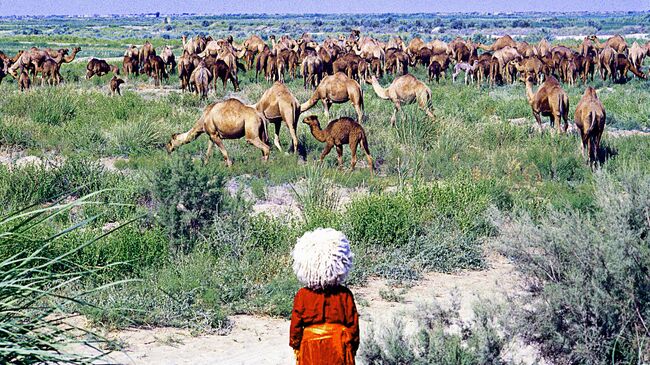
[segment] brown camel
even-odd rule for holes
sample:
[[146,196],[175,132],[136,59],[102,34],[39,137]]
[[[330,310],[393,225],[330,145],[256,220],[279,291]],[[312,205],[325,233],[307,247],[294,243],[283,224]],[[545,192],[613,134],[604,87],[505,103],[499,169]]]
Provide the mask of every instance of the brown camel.
[[138,76],[139,72],[139,62],[137,57],[133,57],[126,54],[123,58],[123,63],[122,70],[124,74],[128,77],[132,75]]
[[595,46],[599,49],[603,49],[607,47],[613,48],[616,52],[621,53],[627,54],[628,46],[625,40],[622,36],[617,34],[609,38],[606,42],[601,44],[598,39],[597,36],[593,35],[589,37],[593,42]]
[[611,47],[605,47],[599,55],[598,61],[601,77],[605,81],[608,75],[613,81],[616,77],[615,73],[616,51]]
[[591,162],[595,162],[597,158],[597,154],[600,144],[601,137],[605,127],[606,119],[606,114],[602,103],[597,96],[596,90],[592,87],[587,87],[582,97],[577,106],[574,117],[576,126],[581,136],[581,148],[583,156],[587,157]]
[[112,71],[115,75],[119,75],[119,68],[115,66],[109,64],[104,60],[97,59],[92,57],[87,64],[87,72],[85,78],[89,79],[96,75],[98,76],[102,76]]
[[213,56],[209,56],[204,59],[206,64],[212,75],[213,84],[213,88],[216,94],[217,91],[217,80],[220,79],[223,85],[224,93],[225,94],[227,86],[227,81],[230,80],[233,85],[234,91],[239,91],[239,85],[237,80],[235,79],[230,71],[230,67],[221,59],[217,59]]
[[22,71],[18,79],[18,83],[19,89],[21,92],[25,91],[29,89],[31,85],[31,81],[29,76],[26,71]]
[[306,56],[302,63],[302,71],[303,83],[304,89],[307,89],[308,84],[311,91],[312,88],[316,88],[322,78],[323,73],[322,60],[316,55],[313,54]]
[[64,56],[61,61],[60,64],[65,63],[70,63],[75,59],[77,54],[81,51],[81,47],[74,47],[71,54],[67,55],[64,55]]
[[111,94],[111,96],[115,96],[116,93],[121,96],[120,85],[124,83],[124,80],[114,75],[110,81],[109,83],[109,87]]
[[300,113],[300,105],[297,99],[283,83],[275,82],[262,96],[258,102],[253,107],[260,113],[270,122],[274,124],[275,130],[274,143],[278,150],[282,151],[279,138],[279,132],[283,120],[288,129],[292,140],[293,152],[295,155],[298,151],[298,139],[296,134],[298,121]]
[[[270,147],[264,142],[268,140],[265,128],[265,122],[262,116],[252,107],[246,105],[236,99],[228,99],[224,101],[208,105],[199,119],[189,131],[179,134],[173,134],[166,146],[166,150],[170,153],[177,148],[192,141],[202,134],[207,133],[213,143],[217,145],[223,156],[227,166],[231,166],[232,162],[230,159],[223,143],[223,139],[238,139],[244,137],[247,142],[262,150],[263,160],[268,160]],[[206,153],[206,164],[212,152],[212,143],[210,143]]]
[[343,103],[350,101],[355,109],[359,121],[363,120],[363,110],[364,106],[362,90],[358,82],[350,78],[340,71],[332,75],[325,76],[321,81],[311,98],[301,105],[301,113],[306,111],[313,107],[320,100],[323,105],[326,116],[329,120],[329,109],[333,103]]
[[145,63],[149,60],[151,56],[155,56],[157,54],[156,53],[155,49],[151,43],[147,40],[141,48],[139,52],[139,61],[140,67],[144,67]]
[[339,169],[343,167],[343,145],[349,144],[352,156],[351,163],[351,170],[354,170],[357,160],[356,152],[358,144],[360,143],[366,156],[368,162],[368,166],[372,174],[374,170],[373,161],[369,149],[365,131],[361,125],[349,117],[344,117],[331,121],[324,130],[322,130],[317,116],[313,115],[303,119],[303,123],[309,125],[311,132],[315,139],[326,144],[324,149],[320,156],[321,163],[334,146],[336,148]]
[[152,55],[146,59],[144,66],[144,72],[150,76],[154,78],[154,85],[162,87],[161,81],[168,78],[168,73],[167,75],[165,64],[160,56]]
[[424,41],[420,38],[418,37],[414,37],[416,38],[411,39],[406,49],[407,54],[409,54],[409,56],[414,57],[420,53],[421,49],[426,47],[426,45]]
[[195,64],[192,55],[187,51],[185,49],[183,54],[179,60],[178,67],[178,71],[182,92],[189,88],[189,92],[193,90],[193,87],[190,82],[190,77],[195,68]]
[[44,61],[41,66],[40,69],[42,77],[41,78],[41,86],[43,86],[47,80],[48,85],[58,85],[62,80],[60,73],[60,64],[51,58]]
[[631,63],[629,61],[626,55],[621,53],[618,53],[615,58],[614,67],[614,77],[615,81],[620,82],[627,82],[627,75],[628,71],[632,72],[636,76],[642,79],[647,79],[646,75],[641,72]]
[[493,52],[501,49],[505,47],[509,47],[516,48],[517,44],[509,35],[504,35],[488,46],[480,43],[477,44],[477,48],[487,51],[491,51]]
[[510,74],[506,68],[509,62],[513,60],[517,60],[518,61],[522,59],[522,57],[517,51],[517,49],[509,46],[506,46],[502,48],[493,52],[493,58],[498,61],[499,69],[499,73],[504,76],[504,81],[508,83],[512,83],[516,80],[511,79]]
[[428,79],[430,83],[435,77],[436,82],[439,83],[439,79],[442,72],[442,66],[437,62],[439,61],[433,61],[429,64],[428,71]]
[[165,65],[166,71],[169,74],[174,74],[174,73],[176,69],[176,61],[175,56],[170,46],[165,46],[163,49],[161,57],[162,60]]
[[206,66],[206,61],[201,61],[198,67],[194,69],[190,77],[190,83],[193,87],[196,93],[203,99],[207,98],[209,91],[210,83],[212,80],[212,74]]
[[[566,132],[568,124],[568,119],[569,99],[567,95],[556,78],[552,76],[548,76],[540,87],[537,92],[533,92],[533,84],[534,78],[529,75],[526,79],[526,94],[534,116],[540,129],[542,125],[541,116],[546,116],[550,117],[552,123],[557,129]],[[562,120],[564,120],[564,125],[561,127]]]
[[412,75],[408,74],[399,77],[394,80],[388,88],[383,88],[374,76],[370,79],[373,89],[379,98],[392,101],[394,105],[394,110],[390,121],[393,126],[395,125],[397,112],[402,111],[401,104],[410,104],[416,101],[422,110],[433,120],[435,120],[433,110],[430,106],[431,96],[431,91],[428,86]]

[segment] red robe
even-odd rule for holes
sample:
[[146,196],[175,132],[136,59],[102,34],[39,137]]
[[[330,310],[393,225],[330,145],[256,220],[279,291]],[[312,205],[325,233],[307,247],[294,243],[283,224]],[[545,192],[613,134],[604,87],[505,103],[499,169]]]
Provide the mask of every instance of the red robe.
[[[344,340],[351,349],[352,355],[356,354],[359,344],[359,328],[358,315],[353,296],[350,290],[343,285],[323,290],[312,290],[308,288],[303,288],[298,291],[295,297],[291,320],[290,335],[290,346],[296,350],[300,350],[305,328],[315,325],[324,324],[336,324],[344,326],[345,332]],[[322,354],[323,363],[332,363],[327,361],[329,354]],[[316,361],[300,362],[300,358],[298,363],[321,363]]]

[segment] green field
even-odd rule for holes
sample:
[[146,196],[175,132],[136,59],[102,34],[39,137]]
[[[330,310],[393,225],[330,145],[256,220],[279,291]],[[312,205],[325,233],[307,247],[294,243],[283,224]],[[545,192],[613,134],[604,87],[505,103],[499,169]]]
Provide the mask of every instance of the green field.
[[[199,332],[228,331],[230,315],[242,313],[288,317],[298,284],[291,270],[290,252],[297,237],[309,229],[326,226],[343,230],[352,241],[356,264],[349,283],[358,287],[371,277],[382,277],[397,285],[408,285],[430,271],[480,270],[486,267],[488,252],[497,250],[511,257],[525,275],[538,279],[549,258],[543,255],[522,258],[529,247],[499,219],[512,218],[510,224],[523,230],[548,229],[549,234],[535,241],[543,252],[547,242],[558,243],[556,267],[568,270],[561,275],[585,275],[586,266],[602,269],[605,276],[572,282],[587,288],[618,288],[628,274],[647,289],[647,274],[619,267],[628,261],[626,249],[613,243],[623,240],[639,250],[638,257],[647,258],[650,227],[646,221],[650,202],[650,136],[633,132],[650,129],[650,81],[633,79],[622,85],[596,79],[593,83],[607,111],[607,128],[603,139],[601,163],[593,170],[582,157],[577,134],[560,135],[537,129],[521,83],[490,88],[453,84],[449,73],[439,84],[429,82],[436,119],[433,123],[414,105],[406,106],[395,127],[389,125],[393,104],[376,96],[369,85],[363,85],[367,121],[363,123],[378,173],[371,177],[361,157],[356,171],[338,170],[334,151],[321,166],[316,162],[323,147],[301,122],[298,127],[301,157],[273,149],[268,163],[261,160],[259,151],[242,140],[224,142],[235,165],[227,169],[217,152],[206,166],[201,161],[208,139],[204,136],[168,155],[163,146],[172,134],[190,129],[206,104],[232,97],[254,104],[270,84],[253,82],[254,72],[240,72],[241,92],[219,89],[204,101],[194,94],[180,93],[178,76],[173,74],[160,91],[144,76],[128,79],[121,97],[109,97],[106,86],[111,75],[84,81],[85,61],[63,65],[64,84],[56,87],[36,87],[22,94],[10,76],[0,86],[0,152],[5,163],[0,165],[0,217],[10,217],[23,209],[34,210],[57,201],[70,202],[95,192],[91,203],[68,209],[18,236],[0,235],[0,260],[37,251],[44,257],[58,257],[118,226],[112,233],[67,255],[67,264],[53,267],[63,273],[71,266],[90,270],[62,292],[73,297],[90,288],[125,279],[138,279],[78,297],[97,306],[65,302],[65,311],[84,313],[93,323],[110,328],[147,325],[191,328]],[[402,15],[334,16],[257,17],[234,16],[206,17],[176,16],[166,25],[163,17],[106,19],[41,18],[34,20],[1,18],[0,50],[8,54],[33,46],[83,47],[79,57],[120,57],[126,45],[151,38],[154,45],[180,45],[180,34],[201,31],[216,36],[232,33],[238,43],[251,33],[300,35],[304,30],[335,35],[356,27],[381,37],[397,33],[407,40],[437,25],[448,29],[437,37],[474,36],[510,32],[529,40],[581,32],[649,32],[647,13],[607,15],[533,15],[471,16],[460,27],[451,16]],[[603,351],[622,363],[634,358],[635,346],[648,352],[648,335],[619,339],[602,336]],[[251,214],[256,203],[266,202],[279,186],[295,203],[301,214],[282,217]],[[602,259],[578,269],[569,246],[586,237],[601,237]],[[624,308],[608,308],[608,331],[622,331],[631,325]],[[563,86],[570,96],[570,124],[584,85]],[[591,311],[626,296],[608,292],[597,301],[582,304]],[[301,103],[311,95],[297,78],[286,83]],[[355,115],[351,104],[332,106],[331,118]],[[648,319],[648,298],[633,296],[640,317]],[[12,163],[26,155],[39,157],[44,163],[18,166]],[[564,282],[558,279],[547,299],[561,297]],[[286,127],[281,128],[281,144],[289,152],[290,139]],[[320,104],[304,114],[326,119]],[[617,235],[610,232],[627,221],[632,228]],[[411,72],[422,81],[427,79],[422,65]],[[565,223],[571,220],[588,223],[584,231]],[[615,205],[631,195],[635,199],[631,207]],[[393,80],[390,74],[379,81],[385,87]],[[3,232],[9,232],[15,223],[3,222]],[[350,157],[346,147],[344,156],[347,168]],[[594,355],[593,363],[606,363]],[[56,233],[75,227],[62,236]]]

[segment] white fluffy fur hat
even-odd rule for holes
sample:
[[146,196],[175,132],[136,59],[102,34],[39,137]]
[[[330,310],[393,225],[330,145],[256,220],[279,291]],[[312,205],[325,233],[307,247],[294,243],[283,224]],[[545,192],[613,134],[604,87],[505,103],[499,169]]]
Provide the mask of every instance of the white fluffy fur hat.
[[293,259],[293,269],[299,281],[308,288],[315,289],[321,289],[327,287],[335,286],[343,283],[352,267],[353,256],[348,239],[342,232],[329,228],[319,228],[313,231],[307,232],[298,239],[295,247],[292,253]]

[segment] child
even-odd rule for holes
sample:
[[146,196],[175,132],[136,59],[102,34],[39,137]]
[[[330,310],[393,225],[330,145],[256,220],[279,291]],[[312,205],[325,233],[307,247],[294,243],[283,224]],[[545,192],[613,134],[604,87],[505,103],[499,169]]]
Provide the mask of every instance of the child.
[[293,269],[299,281],[305,285],[295,296],[290,329],[290,346],[294,349],[298,365],[338,364],[343,365],[355,364],[355,356],[360,343],[358,315],[351,290],[342,285],[352,266],[353,255],[348,241],[344,233],[331,229],[319,229],[305,233],[297,242],[292,254],[294,260]]

